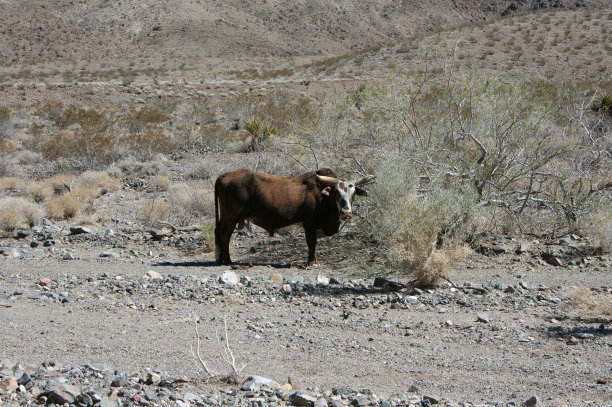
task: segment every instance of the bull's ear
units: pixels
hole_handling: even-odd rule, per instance
[[[321,193],[324,196],[329,196],[332,188],[331,187],[327,187],[323,189]]]
[[[368,192],[366,190],[359,187],[356,187],[355,190],[355,194],[361,196],[368,196]]]

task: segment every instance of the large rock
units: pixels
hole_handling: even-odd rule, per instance
[[[226,272],[222,274],[219,278],[219,282],[226,285],[237,285],[239,281],[239,279],[235,272],[231,271],[226,271]]]
[[[77,398],[81,393],[80,388],[76,386],[68,384],[62,384],[58,386],[49,388],[46,395],[48,402],[58,404],[74,404]]]
[[[3,392],[10,393],[14,391],[18,388],[18,382],[16,378],[12,376],[9,376],[0,382],[0,388]]]

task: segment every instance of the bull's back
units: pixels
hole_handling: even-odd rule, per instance
[[[216,185],[222,210],[231,212],[238,220],[249,219],[259,226],[270,231],[296,223],[301,223],[314,209],[316,202],[315,196],[312,192],[314,175],[307,174],[291,177],[277,176],[243,169],[223,174],[218,178]]]

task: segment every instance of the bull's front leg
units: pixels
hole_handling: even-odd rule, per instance
[[[308,265],[320,265],[316,257],[316,251],[317,236],[316,227],[309,227],[305,226],[305,232],[306,240],[308,248]]]

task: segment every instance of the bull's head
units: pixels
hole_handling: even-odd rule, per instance
[[[317,175],[317,179],[325,186],[322,192],[323,195],[334,197],[339,213],[340,219],[344,220],[352,217],[352,206],[355,195],[368,196],[367,191],[359,186],[372,182],[375,178],[375,176],[368,176],[354,182],[339,178]]]

